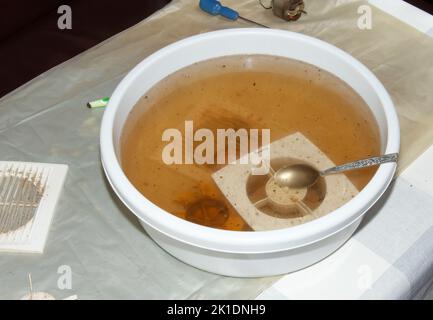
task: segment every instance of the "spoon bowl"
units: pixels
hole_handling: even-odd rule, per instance
[[[289,165],[281,168],[275,173],[274,178],[275,182],[281,187],[287,186],[293,188],[303,188],[308,187],[312,185],[317,181],[320,176],[320,172],[315,168],[310,165],[306,164],[297,164],[293,165]]]
[[[367,167],[378,165],[390,162],[396,162],[398,158],[398,153],[389,154],[360,160],[338,166],[332,167],[323,171],[320,171],[313,167],[307,164],[300,164],[290,165],[280,168],[274,175],[275,183],[281,187],[298,188],[303,188],[308,187],[314,184],[320,176],[324,176]]]

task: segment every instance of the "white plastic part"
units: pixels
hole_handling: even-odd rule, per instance
[[[7,176],[11,176],[16,175],[17,177],[25,179],[28,175],[33,176],[35,173],[41,183],[41,196],[35,204],[35,212],[33,217],[20,228],[4,233],[0,233],[0,252],[19,252],[42,253],[44,249],[50,226],[54,213],[64,182],[68,168],[68,165],[58,164],[35,163],[4,161],[0,161],[0,178]],[[4,212],[4,206],[11,205],[2,203],[3,199],[0,199],[0,218]],[[20,191],[18,186],[16,190],[17,193],[21,192],[25,194],[25,190]],[[19,206],[19,202],[12,205]],[[3,184],[3,188],[8,187]]]
[[[174,256],[198,268],[225,275],[247,277],[281,274],[297,270],[316,262],[330,254],[345,242],[355,230],[365,213],[381,196],[392,180],[396,167],[395,162],[381,165],[372,180],[356,197],[338,209],[316,220],[286,229],[254,232],[239,232],[214,229],[191,223],[168,213],[151,202],[132,185],[122,170],[119,159],[120,138],[125,121],[130,111],[143,94],[159,81],[170,74],[193,63],[222,56],[245,54],[267,54],[295,59],[315,65],[337,76],[351,86],[368,104],[379,126],[383,153],[394,153],[399,151],[400,134],[397,115],[388,93],[371,71],[347,53],[329,44],[314,38],[287,31],[250,28],[246,29],[232,29],[201,34],[180,41],[163,48],[147,58],[134,68],[120,83],[113,94],[104,115],[101,130],[101,158],[106,175],[115,192],[124,203],[138,218],[151,237]]]

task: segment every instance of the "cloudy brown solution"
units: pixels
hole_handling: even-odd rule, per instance
[[[135,187],[146,197],[155,204],[178,217],[207,226],[230,230],[251,230],[222,194],[210,176],[223,165],[202,165],[192,164],[166,165],[162,160],[162,152],[167,143],[161,140],[164,129],[177,128],[183,133],[185,120],[194,121],[194,130],[201,128],[211,129],[216,137],[216,129],[271,129],[271,142],[296,132],[300,132],[317,146],[337,165],[374,155],[380,154],[380,140],[378,127],[370,110],[361,97],[345,83],[329,73],[311,65],[290,59],[260,55],[244,55],[219,58],[194,64],[179,71],[162,80],[146,93],[132,110],[128,118],[122,135],[121,148],[121,161],[124,172]],[[377,168],[368,168],[347,173],[348,177],[360,191],[369,181]]]

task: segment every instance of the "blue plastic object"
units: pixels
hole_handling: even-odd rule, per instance
[[[234,10],[224,6],[222,6],[220,2],[215,0],[200,0],[200,1],[199,5],[202,10],[214,16],[219,15],[231,20],[237,20],[239,17],[239,13]]]

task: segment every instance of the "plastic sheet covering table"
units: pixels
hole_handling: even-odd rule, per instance
[[[79,299],[109,298],[254,298],[280,278],[242,279],[228,278],[200,271],[177,260],[158,247],[144,232],[133,215],[118,200],[105,180],[99,158],[99,130],[103,109],[91,110],[86,107],[86,102],[110,95],[123,76],[135,65],[154,51],[174,41],[197,33],[226,28],[252,26],[242,21],[233,22],[204,14],[198,7],[198,1],[178,0],[131,28],[43,74],[0,100],[0,160],[10,160],[67,163],[70,169],[43,255],[0,254],[0,299],[17,299],[28,293],[28,273],[32,275],[34,291],[47,291],[59,299],[76,293]],[[433,43],[429,37],[381,11],[373,7],[373,30],[360,30],[357,25],[359,17],[358,8],[367,2],[354,0],[326,1],[308,1],[308,14],[295,23],[289,23],[275,18],[269,10],[264,10],[257,1],[228,1],[224,4],[234,7],[246,17],[274,27],[308,34],[329,42],[347,51],[362,61],[380,78],[391,94],[396,104],[402,126],[402,149],[401,168],[405,168],[425,150],[433,139],[432,87],[433,83]],[[62,290],[62,276],[70,270],[72,275],[71,289]],[[364,234],[369,232],[368,220],[363,229]]]

